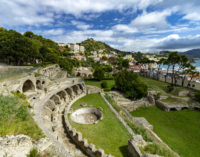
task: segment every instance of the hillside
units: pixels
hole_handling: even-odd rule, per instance
[[[85,47],[87,53],[88,52],[100,50],[104,50],[105,53],[106,51],[106,53],[110,51],[115,51],[117,53],[130,53],[128,52],[123,51],[110,47],[109,45],[99,41],[96,41],[92,38],[90,38],[80,43],[81,45]]]
[[[200,58],[200,49],[194,49],[181,53],[186,55],[190,58]]]

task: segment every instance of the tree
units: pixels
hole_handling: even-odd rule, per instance
[[[30,31],[26,31],[24,34],[24,36],[29,38],[33,38],[34,34],[34,33]]]
[[[133,52],[133,58],[134,56],[135,60],[140,61],[143,57],[143,53],[139,52],[135,52],[134,54]]]
[[[185,55],[180,55],[180,57],[179,68],[177,72],[177,76],[178,76],[182,75],[181,79],[182,77],[182,83],[181,83],[183,87],[184,85],[187,73],[187,69],[191,66],[189,58]],[[175,79],[177,79],[176,77]]]
[[[129,60],[125,59],[121,58],[123,57],[118,57],[117,60],[117,66],[119,67],[116,67],[120,70],[129,68]]]
[[[108,84],[106,80],[104,80],[103,82],[102,80],[101,87],[104,88],[108,88]]]
[[[175,74],[175,66],[180,63],[180,59],[181,59],[179,54],[176,52],[171,52],[169,55],[168,59],[169,63],[170,65],[171,63],[172,69],[171,84],[174,84]]]
[[[115,79],[115,84],[117,89],[124,93],[124,95],[128,98],[138,99],[143,97],[147,95],[147,87],[140,79],[138,74],[131,72],[129,72],[126,70],[123,71],[118,73],[117,74],[114,79]]]
[[[99,80],[100,81],[104,79],[105,71],[100,67],[101,68],[96,68],[93,74],[94,79]]]
[[[129,60],[128,59],[124,59],[122,62],[122,67],[126,69],[129,68]]]
[[[158,65],[157,74],[157,80],[159,80],[159,76],[161,68],[161,65],[163,65],[165,61],[165,59],[164,58],[160,59],[157,63]]]
[[[166,59],[163,61],[163,65],[167,65],[167,72],[165,76],[165,82],[167,82],[167,78],[169,74],[169,70],[171,65],[170,66],[170,61],[167,59]]]
[[[196,72],[196,67],[195,67],[191,65],[190,66],[190,67],[187,71],[187,72],[190,76],[190,79],[187,86],[188,88],[190,86],[192,81],[195,76],[199,76],[199,72],[197,70]]]

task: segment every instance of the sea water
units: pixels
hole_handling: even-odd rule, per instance
[[[200,72],[200,59],[196,59],[195,62],[192,63],[192,65],[196,67],[196,70]],[[162,70],[167,70],[167,67],[169,66],[165,65],[161,65]],[[178,69],[180,67],[177,65],[176,64],[175,69]],[[171,67],[170,66],[169,73],[171,71]]]

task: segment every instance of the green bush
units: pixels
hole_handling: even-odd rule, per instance
[[[111,91],[111,89],[109,88],[104,88],[104,91],[107,92]]]
[[[156,94],[155,99],[155,100],[159,100],[161,96],[161,93],[160,92]]]
[[[103,80],[105,81],[102,81],[101,86],[103,88],[108,88],[108,84],[107,81]]]
[[[139,99],[147,95],[147,85],[143,83],[140,79],[138,74],[124,70],[124,71],[117,73],[117,75],[115,77],[115,85],[117,89],[124,93],[124,95],[128,98]]]
[[[105,75],[105,70],[104,72],[103,68],[99,67],[101,68],[96,68],[93,74],[94,79],[99,80],[99,81],[103,80]]]
[[[43,134],[42,132],[38,126],[36,124],[31,116],[31,115],[29,112],[27,104],[24,103],[24,100],[17,98],[18,97],[2,96],[0,94],[0,136],[11,135],[25,134],[25,135],[29,136],[34,139],[37,140],[45,136]]]
[[[30,153],[26,156],[28,157],[40,157],[39,153],[38,155],[38,150],[35,148],[34,148],[32,149],[31,149]]]
[[[200,91],[195,91],[195,98],[199,103],[200,101]]]
[[[173,85],[170,85],[166,86],[166,91],[168,92],[172,92],[174,90],[174,86]]]
[[[16,97],[20,99],[25,100],[27,99],[25,94],[24,93],[20,93],[12,91],[10,92]]]
[[[36,72],[35,71],[34,76],[37,77],[41,76],[41,74]]]

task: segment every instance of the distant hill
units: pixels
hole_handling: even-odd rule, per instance
[[[181,53],[186,55],[190,58],[200,58],[200,49],[194,49]]]
[[[117,53],[131,53],[129,52],[123,51],[113,48],[107,44],[100,41],[96,41],[92,38],[90,38],[80,43],[83,47],[84,46],[87,52],[95,51],[100,50],[104,50],[105,53],[106,51],[106,53],[111,51],[115,51]]]

